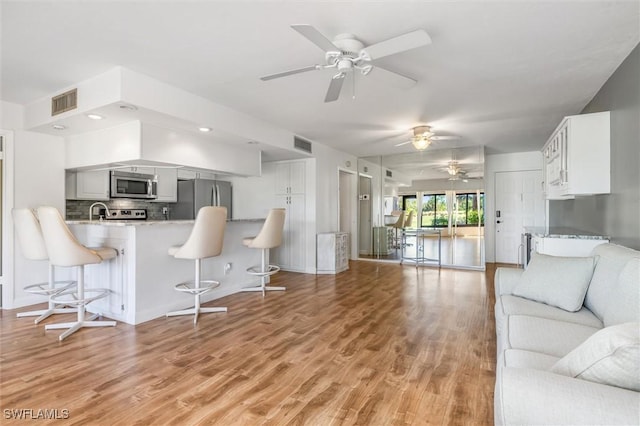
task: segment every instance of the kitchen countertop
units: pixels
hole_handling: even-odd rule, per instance
[[[599,235],[592,232],[566,227],[551,227],[547,229],[543,227],[525,227],[525,232],[530,233],[534,236],[549,238],[578,239],[609,240],[608,236]]]
[[[194,220],[107,220],[91,220],[93,221],[85,220],[69,220],[65,222],[69,225],[91,225],[114,226],[141,226],[164,225],[193,225]],[[228,220],[227,223],[256,223],[263,222],[267,219],[261,218],[254,219],[236,219]]]

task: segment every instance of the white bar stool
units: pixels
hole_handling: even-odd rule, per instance
[[[13,221],[21,250],[24,257],[29,260],[50,260],[48,255],[39,222],[32,210],[27,208],[12,210]],[[17,313],[17,317],[38,316],[33,323],[37,324],[53,314],[70,313],[75,313],[77,309],[65,307],[65,304],[58,305],[51,300],[52,296],[75,286],[76,282],[72,280],[56,281],[54,277],[55,273],[53,264],[49,263],[49,271],[48,282],[29,285],[23,288],[24,291],[33,294],[43,295],[49,297],[49,304],[48,309]]]
[[[267,255],[269,249],[279,247],[282,243],[282,238],[286,211],[283,207],[270,210],[262,229],[257,236],[243,239],[243,245],[252,248],[261,249],[262,253],[261,265],[248,268],[247,273],[261,278],[261,286],[243,288],[242,291],[251,292],[261,291],[264,298],[266,291],[285,291],[286,287],[266,286],[267,277],[272,275],[280,271],[280,267],[276,265],[271,265],[267,263]]]
[[[198,212],[193,228],[188,239],[183,246],[170,247],[168,254],[178,259],[190,259],[195,260],[195,278],[193,287],[188,283],[176,284],[175,290],[194,295],[194,307],[189,309],[166,313],[166,317],[194,314],[194,325],[196,324],[200,313],[227,312],[227,307],[200,307],[200,296],[216,288],[221,284],[216,280],[201,280],[201,263],[202,259],[219,256],[222,251],[227,214],[227,207],[202,207]]]
[[[54,302],[77,306],[77,320],[74,322],[51,324],[45,326],[45,330],[69,328],[58,337],[60,341],[82,328],[87,327],[95,327],[116,326],[116,321],[94,321],[100,314],[95,314],[85,319],[86,306],[93,301],[108,296],[110,290],[97,288],[84,289],[84,266],[90,264],[98,264],[105,260],[114,259],[117,255],[117,251],[112,248],[101,247],[97,248],[88,248],[79,243],[70,231],[57,209],[53,207],[39,207],[37,212],[50,261],[54,266],[67,267],[77,266],[77,290],[66,290],[51,297]],[[72,300],[63,300],[66,296],[71,296]],[[95,295],[91,297],[85,297],[86,293]]]

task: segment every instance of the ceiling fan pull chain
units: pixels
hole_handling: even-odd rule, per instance
[[[352,74],[352,99],[355,100],[356,98],[356,76],[354,71]]]

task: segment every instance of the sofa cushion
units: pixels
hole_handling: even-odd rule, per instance
[[[624,266],[608,298],[608,305],[604,313],[603,321],[605,326],[617,325],[627,322],[640,322],[640,258],[633,258]]]
[[[496,425],[572,425],[640,425],[640,393],[620,388],[602,385],[583,380],[579,380],[548,372],[524,368],[505,368],[496,376],[494,417]]]
[[[555,373],[603,384],[619,387],[636,391],[640,391],[640,323],[631,322],[605,328],[592,335],[584,342],[558,361],[550,370]]]
[[[551,306],[516,296],[504,295],[500,297],[496,306],[496,318],[499,310],[502,314],[509,315],[525,315],[551,319],[585,325],[592,327],[599,328],[603,327],[603,322],[585,307],[575,312],[570,312]]]
[[[518,349],[508,349],[504,351],[502,359],[502,364],[504,367],[517,368],[529,368],[539,370],[547,371],[551,369],[553,365],[557,363],[561,358],[546,354]]]
[[[506,322],[506,329],[507,337],[501,348],[506,350],[512,348],[538,352],[558,357],[562,357],[578,346],[588,338],[599,330],[599,328],[550,319],[521,315],[510,315]]]
[[[621,271],[630,259],[640,257],[640,252],[629,248],[613,244],[601,244],[594,248],[591,254],[598,257],[598,261],[594,270],[592,278],[585,298],[584,305],[602,320],[609,305],[608,299],[617,281]]]
[[[568,257],[552,256],[535,253],[532,258],[520,281],[513,290],[513,295],[544,303],[572,312],[580,310],[582,306],[593,273],[596,257]]]

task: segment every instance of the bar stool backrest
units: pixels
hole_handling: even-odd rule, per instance
[[[218,256],[222,253],[227,214],[227,207],[203,207],[199,210],[192,230],[189,237],[182,247],[173,255],[177,258],[192,259],[203,259]]]
[[[80,244],[71,232],[59,212],[55,207],[44,206],[38,208],[37,212],[51,265],[67,267],[101,263],[103,259],[93,251]]]
[[[282,240],[286,211],[284,208],[277,208],[275,209],[271,209],[267,217],[265,222],[258,235],[254,238],[249,247],[253,248],[268,249],[278,247],[282,244]]]
[[[405,212],[403,211],[401,211],[397,221],[392,225],[392,228],[403,228],[404,226],[404,216]]]
[[[411,227],[411,226],[413,219],[414,211],[412,210],[408,212],[410,213],[409,214],[404,224],[403,228]]]
[[[39,222],[32,210],[27,208],[12,209],[12,214],[15,228],[22,254],[26,259],[33,260],[47,260],[49,258]]]

